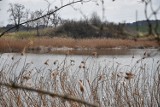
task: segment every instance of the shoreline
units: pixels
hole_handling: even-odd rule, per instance
[[[37,50],[36,48],[35,50],[33,49],[29,50],[31,49],[26,49],[24,53],[23,51],[21,52],[19,51],[15,52],[17,51],[13,52],[15,51],[9,52],[0,52],[1,53],[18,53],[23,55],[26,54],[52,54],[59,55],[57,54],[62,55],[90,55],[94,56],[101,55],[139,55],[137,54],[142,55],[146,52],[147,53],[158,52],[156,53],[160,52],[160,48],[151,47],[149,48],[114,48],[92,49],[74,49],[65,47],[63,48],[53,48],[53,50],[50,48],[46,47],[42,47]]]

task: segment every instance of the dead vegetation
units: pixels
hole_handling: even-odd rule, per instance
[[[64,48],[62,47],[72,48],[73,50],[80,49],[82,50],[87,49],[98,49],[115,48],[125,48],[129,49],[134,48],[144,48],[155,47],[153,48],[159,47],[159,43],[153,40],[137,40],[121,39],[100,39],[96,38],[88,39],[82,39],[64,38],[48,38],[44,37],[46,38],[38,38],[24,39],[4,38],[0,38],[0,51],[3,52],[21,52],[25,46],[26,48],[26,52],[29,50],[39,50],[43,47],[45,47],[48,49],[46,50],[51,50],[53,48]],[[33,43],[29,45],[28,45],[31,41]]]

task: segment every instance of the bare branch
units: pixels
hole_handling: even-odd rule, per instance
[[[4,86],[12,88],[21,90],[25,90],[33,92],[40,93],[46,95],[48,95],[52,97],[56,97],[64,99],[69,101],[73,101],[79,103],[81,103],[88,106],[95,107],[99,107],[97,105],[89,103],[83,100],[73,97],[67,95],[63,95],[55,93],[47,92],[49,91],[35,89],[23,86],[17,85],[13,83],[13,84],[4,83],[0,83],[0,86]]]

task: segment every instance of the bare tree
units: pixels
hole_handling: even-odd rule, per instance
[[[43,17],[43,19],[45,27],[47,27],[49,23],[50,17],[52,15],[47,15],[49,16]],[[51,4],[48,0],[44,0],[47,4],[47,14],[51,12],[50,6],[51,8]]]
[[[59,24],[61,20],[60,16],[56,13],[53,13],[50,18],[50,21],[53,26],[54,24],[55,29],[56,28],[58,24]],[[53,11],[55,10],[50,10]]]
[[[20,4],[15,3],[17,4],[11,4],[10,2],[9,6],[10,4],[10,9],[9,7],[8,11],[10,14],[10,20],[13,21],[14,25],[16,26],[16,30],[19,31],[19,26],[22,21],[22,20],[24,17],[24,7],[25,9],[24,5]]]
[[[31,21],[26,23],[30,23],[30,26],[34,28],[35,26],[36,28],[36,24],[35,21]],[[36,13],[32,12],[30,14],[30,20],[34,20],[35,16],[35,14]]]
[[[40,25],[45,25],[43,23],[43,19],[38,19],[38,20],[31,22],[33,23],[33,27],[36,27],[37,32],[37,36],[41,35],[39,33],[39,29]],[[42,16],[43,11],[41,10],[37,11],[36,11],[32,13],[31,20]]]
[[[26,9],[24,18],[26,19],[24,20],[29,20],[30,16],[30,10],[28,9]],[[29,30],[30,24],[28,23],[25,24],[27,28],[27,32]]]

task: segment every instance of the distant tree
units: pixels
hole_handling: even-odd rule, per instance
[[[37,32],[37,36],[40,36],[39,31],[40,24],[41,25],[45,25],[43,23],[43,19],[39,19],[35,21],[32,22],[34,23],[33,26],[36,27]],[[38,10],[40,11],[36,10],[38,11],[33,12],[31,18],[31,20],[42,16],[42,12],[43,14],[42,10]]]
[[[93,12],[90,19],[90,23],[95,26],[100,27],[101,26],[102,22],[100,18],[97,14],[96,12]]]
[[[52,7],[52,9],[50,8],[52,3],[51,4],[48,0],[44,0],[47,4],[47,14],[52,12],[53,12],[53,13],[54,14],[51,14],[45,17],[43,17],[43,19],[45,27],[46,27],[50,24],[55,26],[53,27],[57,27],[57,26],[61,19],[57,13],[58,12],[54,12],[52,11],[54,11],[59,7],[55,6],[54,10]]]
[[[48,27],[50,18],[51,15],[47,15],[49,16],[43,17],[44,26],[47,27]],[[50,6],[51,8],[51,4],[48,0],[44,0],[47,4],[47,13],[46,11],[47,14],[51,12]]]
[[[26,20],[26,21],[30,19],[30,10],[28,9],[26,9],[25,13],[24,20]],[[28,32],[30,25],[30,24],[31,23],[27,23],[25,24]]]
[[[102,37],[103,36],[104,26],[105,22],[104,24],[101,19],[96,12],[93,12],[90,19],[90,23],[94,26],[95,26],[99,29],[98,33],[99,37]]]
[[[60,23],[61,19],[57,13],[53,13],[50,18],[51,24],[54,25],[55,29],[59,23]]]
[[[16,3],[16,4],[9,3],[11,4],[9,4],[10,6],[8,10],[8,11],[10,14],[10,20],[13,21],[14,25],[16,26],[16,30],[19,31],[19,26],[22,21],[22,20],[24,17],[24,7],[25,9],[24,5]]]

